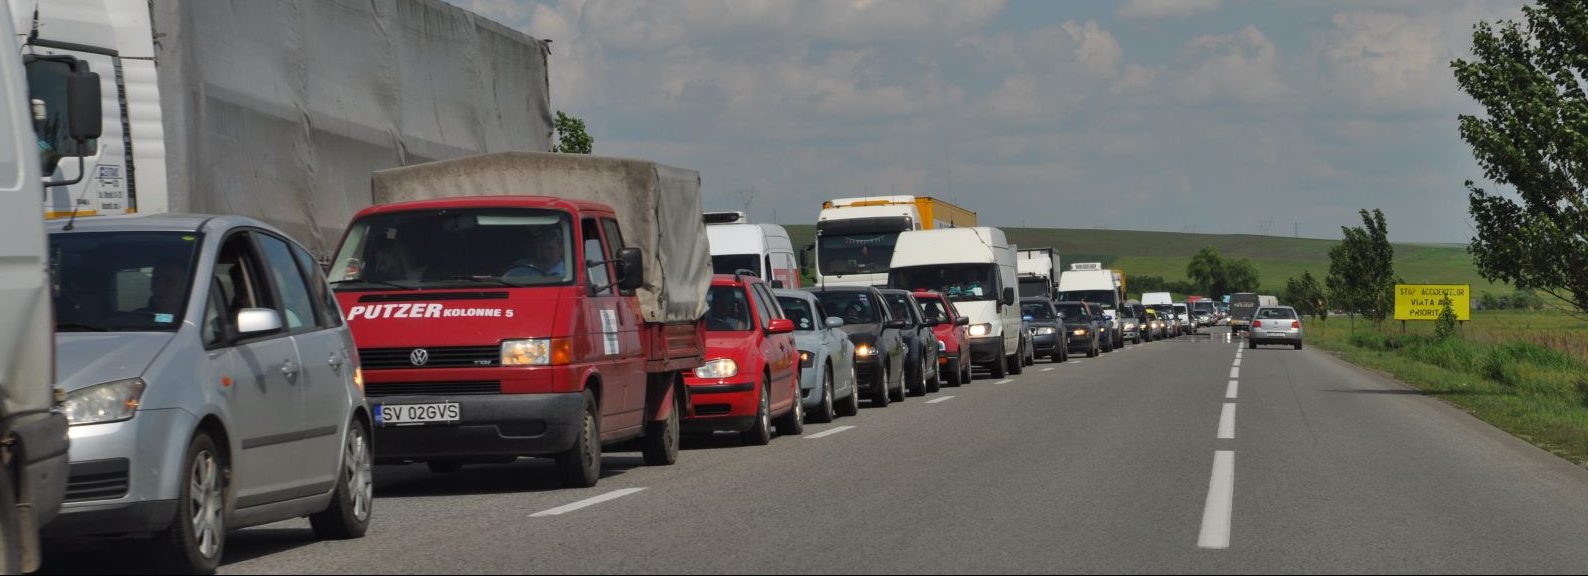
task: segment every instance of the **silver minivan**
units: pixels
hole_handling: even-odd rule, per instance
[[[242,217],[187,215],[90,218],[50,225],[49,256],[55,284],[57,377],[68,396],[63,407],[71,426],[70,468],[65,505],[46,533],[50,536],[149,534],[159,557],[169,558],[175,571],[211,571],[220,563],[227,530],[307,516],[321,538],[362,537],[371,516],[372,492],[369,423],[352,336],[314,259],[301,246],[260,222]]]

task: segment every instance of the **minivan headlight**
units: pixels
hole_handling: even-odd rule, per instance
[[[738,372],[738,368],[736,362],[731,359],[717,359],[708,362],[701,366],[695,369],[695,377],[705,379],[717,379],[728,378],[736,376]]]
[[[992,327],[992,323],[983,323],[970,326],[969,335],[973,337],[978,337],[985,336],[991,333]]]
[[[71,426],[114,422],[131,419],[138,409],[146,384],[140,377],[101,384],[85,388],[69,393],[61,408]]]
[[[519,339],[503,340],[501,344],[500,365],[505,366],[543,366],[568,364],[571,359],[571,340],[566,338],[536,338],[534,339]]]

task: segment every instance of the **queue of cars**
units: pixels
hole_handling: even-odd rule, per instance
[[[530,153],[503,153],[387,170],[374,174],[374,205],[355,215],[328,266],[270,225],[236,216],[158,215],[57,222],[48,231],[55,283],[57,368],[71,440],[64,506],[45,532],[52,536],[149,535],[172,572],[211,572],[221,560],[228,530],[305,516],[321,538],[357,538],[367,531],[374,508],[374,464],[423,463],[437,474],[529,456],[549,458],[564,486],[589,487],[600,481],[603,449],[621,442],[636,445],[647,465],[673,465],[683,436],[728,433],[751,446],[802,433],[805,423],[857,415],[861,399],[877,408],[971,382],[973,365],[1000,379],[1043,358],[1056,363],[1190,332],[1183,304],[1149,305],[1126,300],[1091,267],[1074,289],[1016,298],[1014,249],[994,227],[902,232],[885,285],[823,285],[802,288],[786,269],[794,256],[780,227],[733,220],[734,234],[707,234],[695,172],[640,161]],[[1262,308],[1253,321],[1254,345],[1278,339],[1300,346],[1300,326],[1281,327],[1276,309]]]

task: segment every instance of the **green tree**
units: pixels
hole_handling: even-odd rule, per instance
[[[1191,283],[1205,294],[1211,296],[1218,294],[1216,288],[1219,288],[1225,278],[1224,261],[1214,247],[1208,246],[1198,251],[1191,259],[1187,265],[1186,274]]]
[[[1381,210],[1375,209],[1371,213],[1363,208],[1360,212],[1364,227],[1342,227],[1344,239],[1330,250],[1330,272],[1326,281],[1329,301],[1355,315],[1360,314],[1376,324],[1381,324],[1394,309],[1394,285],[1400,282],[1393,269],[1393,247],[1387,239],[1387,223]]]
[[[568,115],[561,111],[557,111],[554,126],[559,143],[553,145],[551,152],[579,154],[592,154],[594,139],[587,132],[585,122],[581,119]]]
[[[1473,32],[1472,60],[1458,59],[1451,63],[1459,88],[1483,106],[1486,116],[1461,115],[1460,137],[1469,144],[1487,180],[1515,188],[1515,198],[1489,192],[1467,181],[1469,207],[1478,233],[1468,246],[1480,273],[1489,280],[1510,282],[1521,288],[1535,288],[1569,303],[1579,313],[1588,314],[1588,225],[1588,162],[1588,96],[1583,78],[1588,78],[1588,6],[1579,0],[1540,0],[1537,5],[1523,8],[1525,25],[1516,21],[1480,22]]]
[[[1237,260],[1226,260],[1224,264],[1224,276],[1218,295],[1246,292],[1256,292],[1261,285],[1260,277],[1255,265],[1249,259],[1239,259]]]
[[[1284,301],[1296,308],[1299,313],[1305,316],[1312,316],[1320,322],[1326,320],[1328,312],[1328,302],[1322,286],[1309,271],[1305,271],[1301,278],[1292,278],[1288,280],[1284,294]]]
[[[1441,299],[1441,311],[1435,325],[1435,339],[1440,340],[1446,340],[1455,337],[1457,334],[1459,319],[1454,309],[1452,300],[1447,296]]]

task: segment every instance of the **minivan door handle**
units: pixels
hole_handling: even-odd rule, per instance
[[[298,365],[293,361],[289,359],[284,362],[282,366],[282,372],[289,382],[295,381],[297,375],[299,371]]]

